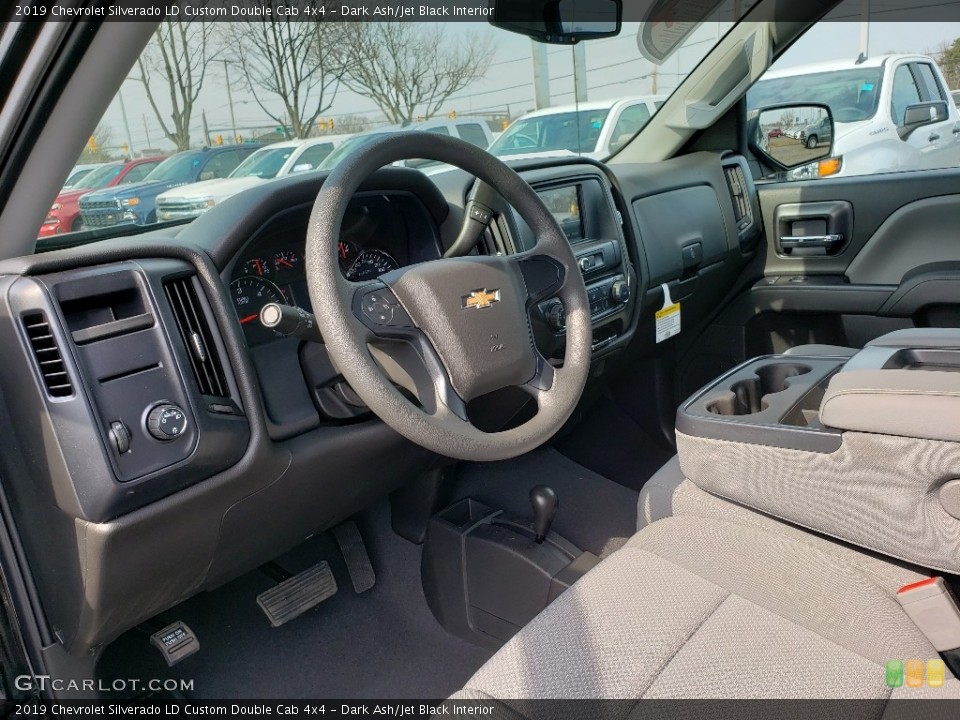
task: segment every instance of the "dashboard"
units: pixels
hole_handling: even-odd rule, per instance
[[[0,262],[0,343],[6,349],[0,372],[3,457],[25,458],[1,469],[15,521],[53,634],[69,651],[81,655],[184,599],[256,567],[441,466],[443,460],[406,440],[371,415],[331,362],[323,345],[268,333],[251,318],[271,300],[312,310],[305,273],[304,248],[311,207],[326,176],[307,172],[254,187],[219,204],[181,229],[162,228],[132,236]],[[513,168],[541,195],[570,241],[590,297],[594,348],[591,377],[602,377],[613,366],[634,374],[659,361],[669,373],[678,351],[675,340],[655,341],[654,318],[663,304],[663,286],[683,305],[683,332],[692,336],[732,287],[762,233],[758,201],[743,157],[702,151],[651,166],[605,166],[585,160],[519,161]],[[405,265],[436,259],[457,239],[473,178],[458,170],[428,176],[409,168],[384,168],[371,175],[352,200],[341,236],[330,241],[345,277],[364,280]],[[535,248],[536,235],[508,205],[499,204],[476,252],[512,254]],[[563,307],[555,297],[530,307],[530,329],[543,356],[561,362],[565,340]],[[495,400],[490,428],[499,429],[503,411],[511,402]]]

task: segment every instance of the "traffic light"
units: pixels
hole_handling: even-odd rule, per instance
[[[215,144],[219,146],[224,144],[224,142],[222,134],[218,134],[215,138]]]
[[[507,119],[503,119],[501,124],[502,130],[506,130],[511,122]]]
[[[235,139],[236,144],[241,144],[243,143],[243,139],[242,135],[237,135]]]
[[[454,120],[456,119],[456,112],[455,110],[451,110],[449,113],[449,119]]]
[[[129,147],[128,143],[125,142],[121,147],[122,150],[125,155],[129,153]]]
[[[96,152],[97,148],[97,142],[94,136],[90,136],[88,141],[87,146],[90,152]]]
[[[327,126],[326,124],[327,129],[332,130],[333,130],[335,126],[334,120],[335,119],[331,118],[327,121]]]

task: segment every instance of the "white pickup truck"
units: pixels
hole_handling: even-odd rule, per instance
[[[833,155],[841,159],[838,170],[836,164],[816,163],[790,171],[793,178],[818,177],[828,167],[833,177],[960,166],[960,112],[949,94],[943,74],[933,59],[922,55],[891,54],[873,57],[861,61],[849,60],[832,61],[768,72],[748,93],[747,103],[750,110],[784,104],[822,103],[830,107],[834,120]],[[934,113],[928,117],[937,119],[911,131],[905,125],[908,108]]]

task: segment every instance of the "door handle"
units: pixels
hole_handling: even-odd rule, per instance
[[[939,133],[934,132],[929,135],[928,140],[930,142],[934,142],[940,139],[940,137],[941,137]]]
[[[836,234],[819,235],[801,236],[785,236],[780,238],[780,247],[784,249],[793,248],[831,248],[843,241],[843,234]]]

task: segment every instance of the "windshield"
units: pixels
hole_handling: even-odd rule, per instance
[[[71,190],[90,189],[95,189],[104,187],[119,174],[123,169],[124,165],[105,165],[90,172],[70,188]]]
[[[266,148],[256,151],[234,170],[229,177],[258,177],[264,179],[274,178],[287,160],[293,153],[296,148],[287,147],[285,148]]]
[[[525,119],[520,119],[510,126],[490,148],[491,153],[498,156],[532,152],[550,152],[563,151],[579,154],[592,153],[596,150],[598,141],[605,122],[610,113],[610,109],[566,111]]]
[[[327,172],[360,146],[388,132],[419,130],[442,133],[484,148],[501,157],[587,156],[602,161],[629,145],[662,104],[734,25],[731,12],[717,10],[708,21],[698,25],[655,61],[637,47],[643,25],[627,15],[617,36],[570,45],[548,45],[493,26],[485,19],[444,22],[401,22],[368,18],[361,22],[321,22],[303,17],[263,17],[212,22],[171,18],[161,20],[76,160],[75,165],[102,163],[128,158],[169,156],[144,178],[150,182],[189,183],[223,177],[254,177],[273,182],[298,149],[270,145],[300,139],[328,139],[333,149],[322,162],[302,161]],[[109,223],[147,225],[172,221],[173,212],[161,212],[146,194],[122,214],[93,218],[77,226],[97,227],[99,239],[109,234]],[[411,158],[399,163],[432,175],[449,167]],[[203,147],[225,151],[205,158]],[[249,155],[253,143],[265,147]],[[192,221],[181,213],[176,222]]]
[[[811,73],[804,72],[802,68],[798,68],[790,75],[764,80],[758,83],[749,91],[747,101],[749,109],[775,105],[783,102],[784,98],[801,98],[806,102],[821,103],[829,106],[836,122],[852,122],[870,119],[877,112],[882,78],[882,69],[874,67]]]
[[[185,153],[172,156],[163,161],[146,176],[145,182],[191,181],[194,168],[200,163],[200,159],[195,153]]]

